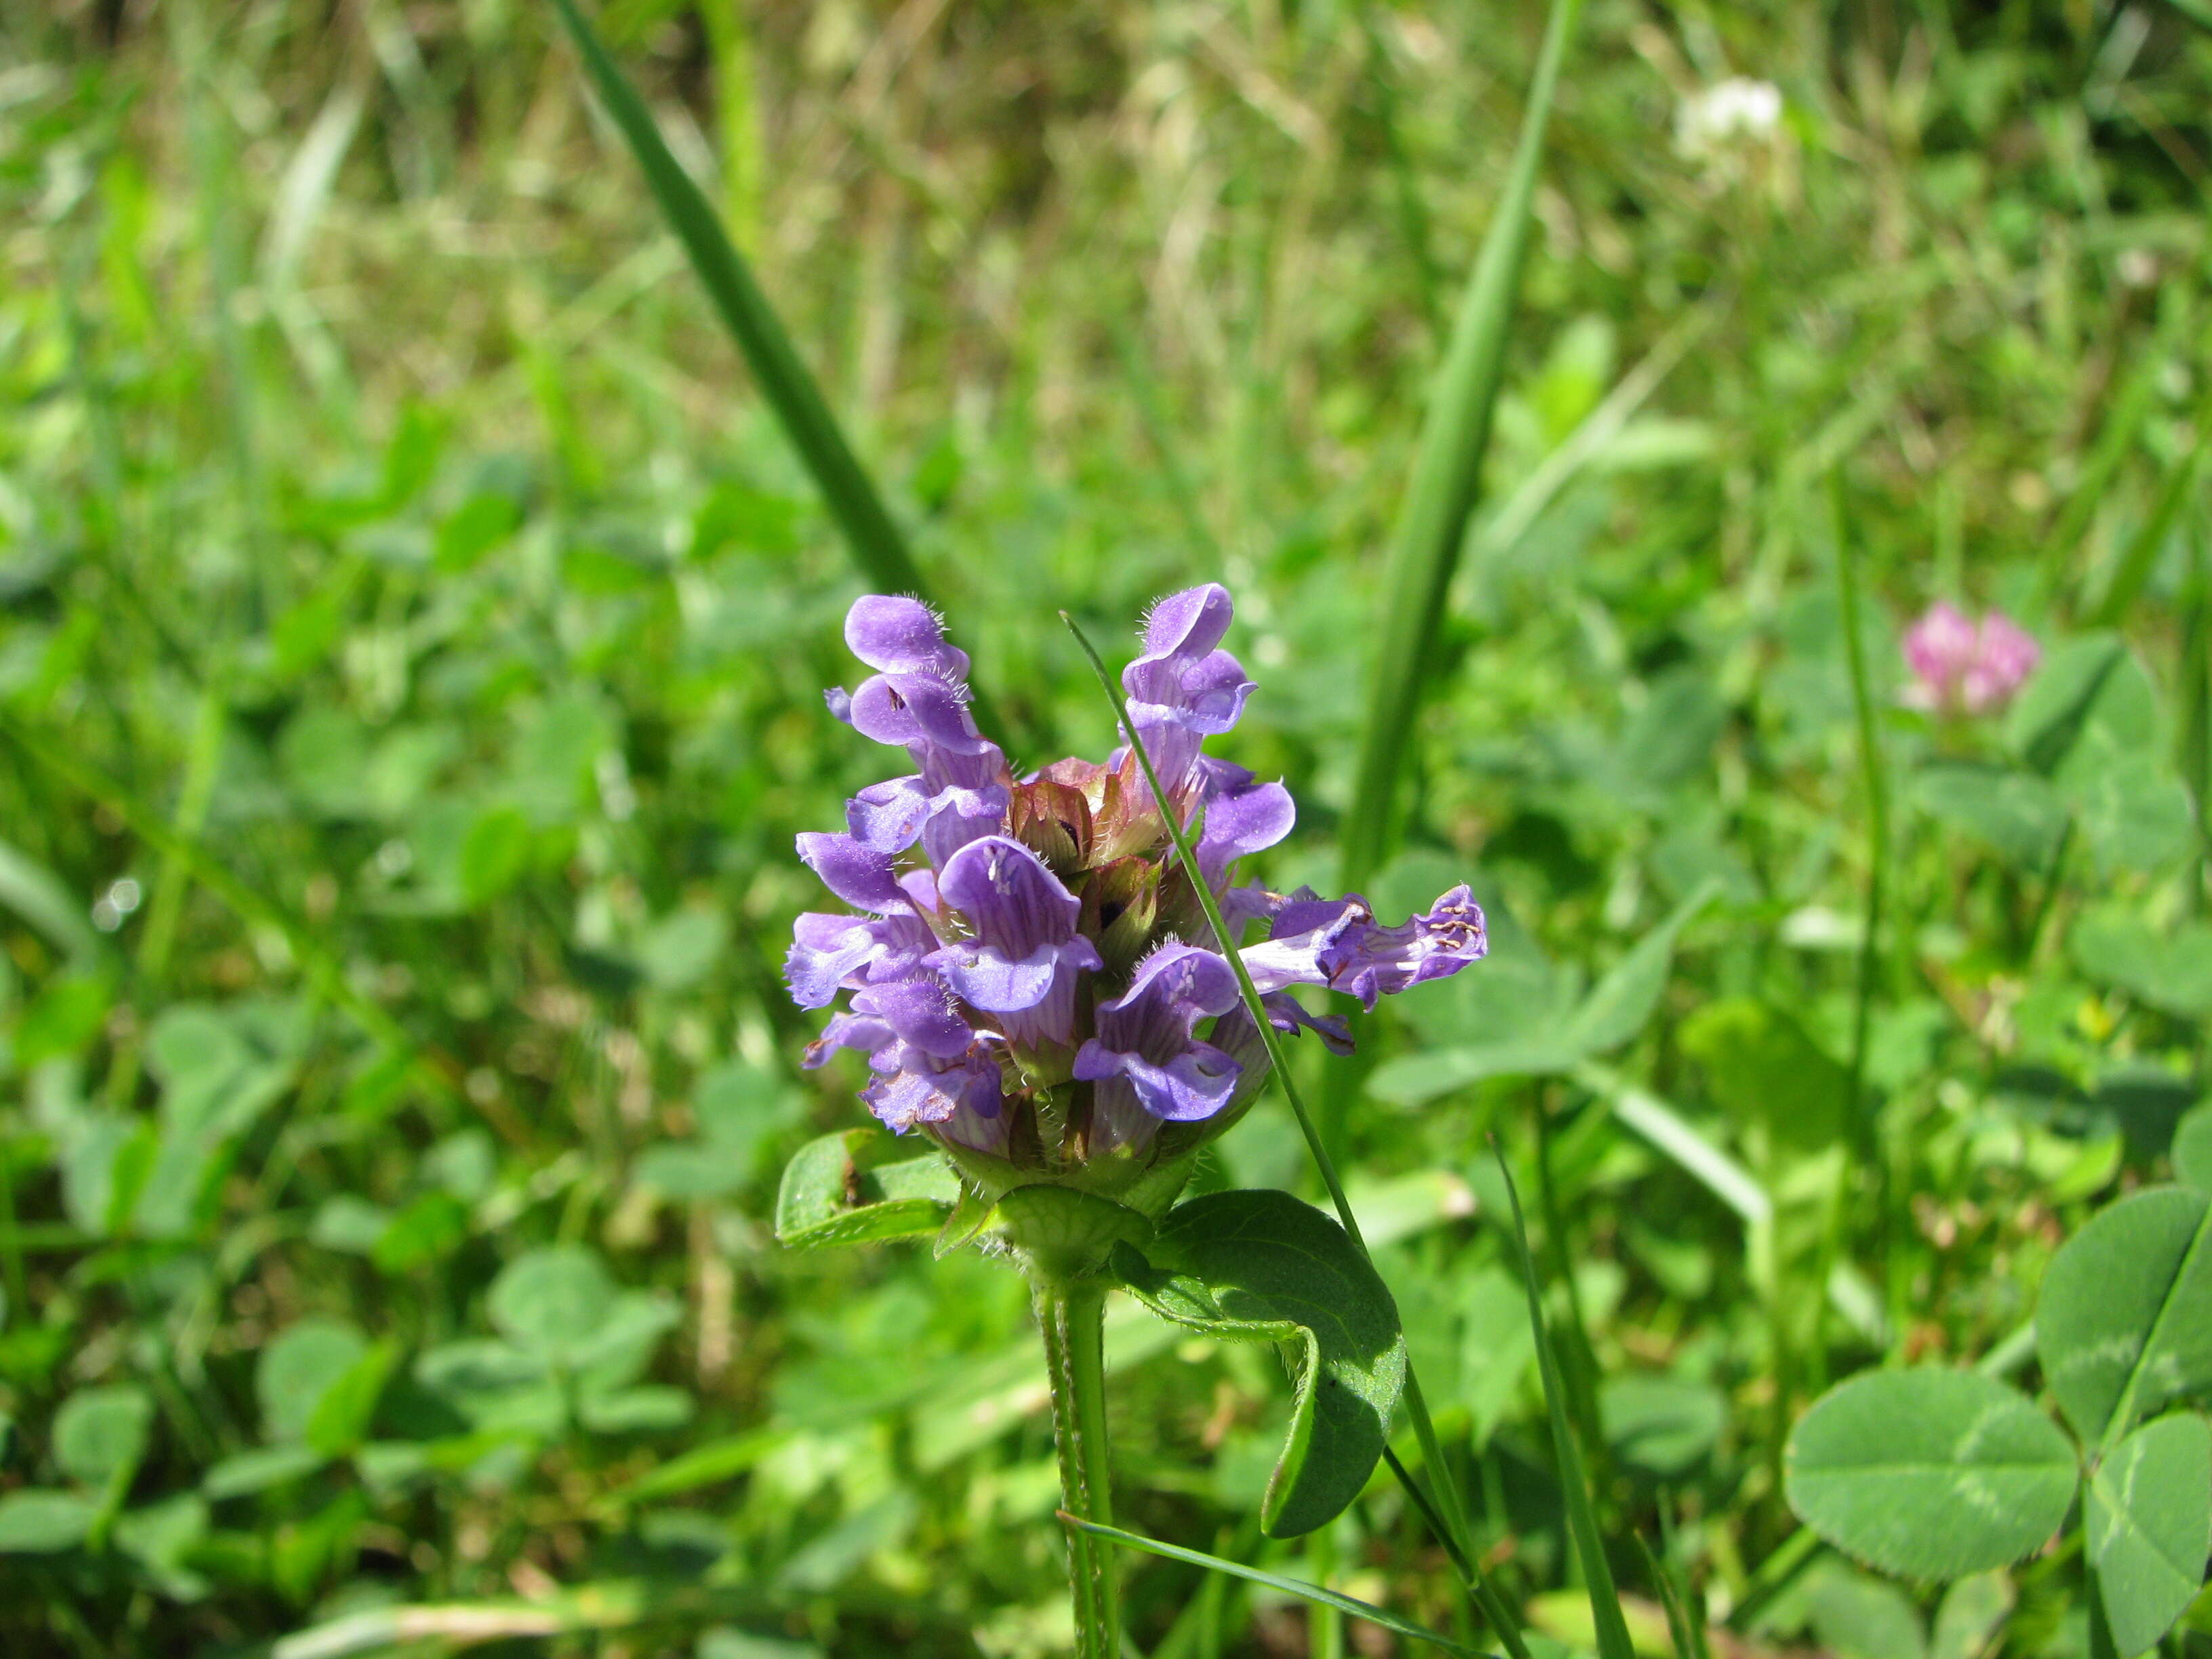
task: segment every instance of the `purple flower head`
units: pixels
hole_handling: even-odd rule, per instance
[[[938,884],[941,902],[966,918],[975,936],[948,944],[928,958],[958,996],[979,1009],[999,1015],[1008,1039],[1028,1047],[1073,1042],[1077,970],[1103,965],[1096,945],[1074,932],[1081,902],[1021,842],[991,836],[961,848],[943,867]]]
[[[2034,640],[2000,611],[1990,611],[1977,623],[1947,602],[1937,601],[1905,632],[1902,648],[1913,678],[1905,697],[1911,706],[1950,715],[1978,715],[1994,712],[2008,703],[2040,662],[2041,650]]]
[[[917,600],[869,596],[854,605],[846,641],[874,672],[851,693],[830,693],[831,710],[863,734],[908,751],[915,770],[863,789],[848,804],[845,832],[802,835],[798,855],[854,913],[801,915],[786,965],[793,999],[811,1009],[846,999],[805,1057],[810,1068],[851,1049],[866,1059],[866,1103],[884,1124],[936,1139],[979,1183],[1074,1180],[1117,1193],[1157,1164],[1171,1171],[1239,1112],[1266,1073],[1261,1033],[1241,1003],[1233,963],[1211,945],[1194,878],[1219,902],[1270,1026],[1287,1035],[1310,1029],[1338,1052],[1351,1047],[1346,1022],[1302,1007],[1291,988],[1314,987],[1375,1000],[1479,961],[1486,949],[1482,915],[1463,885],[1398,926],[1381,926],[1364,899],[1279,895],[1237,879],[1239,865],[1290,835],[1297,808],[1285,787],[1201,750],[1203,741],[1231,730],[1254,687],[1224,643],[1234,611],[1227,590],[1208,584],[1162,599],[1146,619],[1140,653],[1124,672],[1131,726],[1159,775],[1165,802],[1155,802],[1129,750],[1101,763],[1066,758],[1018,780],[974,723],[965,680],[969,660]],[[1196,830],[1196,877],[1179,866],[1162,809]]]

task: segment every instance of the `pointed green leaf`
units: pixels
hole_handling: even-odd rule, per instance
[[[2212,1390],[2212,1198],[2189,1188],[2161,1188],[2139,1192],[2103,1210],[2057,1252],[2045,1274],[2036,1321],[2038,1355],[2061,1408],[2087,1444],[2110,1448],[2138,1421],[2173,1401]]]
[[[890,1135],[857,1127],[822,1137],[803,1146],[787,1166],[779,1191],[775,1222],[777,1238],[787,1248],[802,1249],[875,1242],[937,1232],[943,1227],[959,1195],[959,1182],[939,1155],[892,1161],[904,1151]]]
[[[2084,1522],[2088,1559],[2096,1574],[2115,1647],[2123,1659],[2147,1652],[2164,1635],[2203,1588],[2206,1558],[2212,1551],[2212,1430],[2200,1416],[2178,1413],[2142,1428],[2122,1441],[2091,1474]]]
[[[1065,1525],[1140,1552],[1220,1572],[1365,1620],[1395,1633],[1471,1659],[1497,1659],[1358,1599],[1302,1581],[1133,1533],[1113,1526],[1086,1521],[1062,1510],[1057,1516]]]
[[[1785,1452],[1785,1493],[1797,1516],[1829,1543],[1885,1571],[1922,1579],[1947,1580],[2003,1565],[2027,1554],[2049,1538],[2063,1519],[2078,1483],[2074,1450],[2061,1431],[2015,1390],[1976,1373],[1930,1368],[1868,1373],[1849,1380],[1824,1395],[1796,1425]]]
[[[1389,1287],[1334,1219],[1284,1192],[1262,1190],[1217,1193],[1192,1200],[1170,1212],[1144,1254],[1124,1243],[1113,1252],[1114,1268],[1133,1293],[1160,1316],[1224,1340],[1289,1341],[1303,1346],[1290,1433],[1261,1504],[1261,1527],[1272,1537],[1297,1536],[1335,1516],[1359,1493],[1381,1455],[1407,1369],[1405,1341]]]
[[[2048,868],[2069,817],[2066,803],[2049,781],[2035,773],[2003,766],[1944,760],[1924,766],[1914,777],[1914,793],[1922,809],[1931,816],[1955,826],[1989,847],[2010,867],[2039,874]]]

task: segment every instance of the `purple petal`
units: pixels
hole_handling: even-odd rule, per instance
[[[877,670],[898,672],[923,672],[956,678],[964,678],[969,666],[967,655],[945,641],[940,622],[927,605],[911,598],[865,594],[852,605],[844,624],[844,637],[852,653]]]
[[[819,1037],[808,1046],[801,1063],[807,1069],[819,1068],[841,1049],[857,1049],[868,1054],[872,1065],[882,1053],[896,1046],[898,1038],[888,1023],[879,1018],[850,1012],[841,1012],[832,1016]]]
[[[1354,1052],[1355,1045],[1348,1022],[1340,1016],[1315,1016],[1304,1008],[1287,991],[1263,994],[1261,1003],[1267,1012],[1270,1026],[1287,1035],[1295,1035],[1301,1029],[1313,1030],[1331,1054],[1344,1055]]]
[[[849,712],[853,726],[878,742],[896,746],[941,749],[958,754],[981,755],[994,748],[979,734],[967,710],[965,688],[957,683],[926,673],[878,674],[864,682],[852,696]]]
[[[965,1053],[975,1042],[977,1032],[956,1012],[944,983],[927,977],[873,984],[854,996],[854,1011],[880,1018],[905,1043],[937,1060],[946,1060]]]
[[[794,921],[794,941],[786,958],[785,975],[794,1000],[803,1008],[825,1007],[850,980],[854,981],[864,966],[881,952],[881,945],[866,919],[855,916],[804,912]]]
[[[797,851],[801,860],[817,875],[834,895],[855,907],[881,914],[905,910],[908,903],[893,870],[890,854],[848,835],[810,832],[797,836]]]
[[[1079,1052],[1074,1076],[1096,1081],[1116,1077],[1125,1082],[1139,1105],[1153,1116],[1169,1121],[1199,1121],[1211,1116],[1230,1103],[1243,1069],[1232,1057],[1210,1044],[1194,1041],[1164,1065],[1157,1065],[1138,1055],[1107,1050],[1094,1038]]]
[[[855,842],[870,849],[892,855],[904,850],[917,840],[933,805],[919,776],[907,776],[870,786],[861,790],[846,804],[848,827]]]
[[[979,941],[1010,962],[1030,958],[1044,945],[1061,944],[1073,938],[1081,904],[1029,848],[1009,838],[992,835],[970,842],[953,854],[940,869],[938,890],[944,903],[967,917]]]
[[[1353,994],[1370,1010],[1379,995],[1395,994],[1429,981],[1449,976],[1487,954],[1485,918],[1463,883],[1440,896],[1430,910],[1392,928],[1371,926],[1341,934],[1322,955],[1331,988]]]
[[[999,1068],[988,1059],[972,1051],[941,1068],[921,1052],[902,1046],[898,1069],[871,1083],[862,1094],[874,1115],[896,1133],[904,1133],[919,1124],[945,1124],[961,1113],[994,1120],[1000,1115],[1002,1094]]]
[[[1218,887],[1237,860],[1277,844],[1289,834],[1296,823],[1295,802],[1283,784],[1251,781],[1248,774],[1244,781],[1225,785],[1208,800],[1197,851],[1200,868],[1209,884]]]

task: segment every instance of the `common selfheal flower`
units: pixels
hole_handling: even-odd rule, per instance
[[[1093,1110],[1103,1133],[1092,1145],[1135,1144],[1148,1139],[1162,1121],[1191,1121],[1212,1117],[1228,1103],[1243,1068],[1231,1055],[1193,1036],[1199,1019],[1226,1013],[1239,1004],[1240,991],[1227,960],[1213,952],[1172,942],[1160,946],[1138,968],[1127,993],[1097,1007],[1097,1035],[1085,1042],[1075,1059],[1074,1079],[1097,1084]]]
[[[1401,925],[1381,925],[1364,899],[1279,895],[1236,880],[1240,861],[1280,842],[1295,825],[1296,806],[1285,786],[1201,752],[1203,739],[1231,730],[1255,686],[1223,642],[1234,615],[1227,590],[1208,584],[1160,600],[1146,621],[1142,652],[1124,673],[1131,725],[1158,774],[1165,800],[1156,800],[1127,747],[1102,763],[1066,758],[1017,781],[969,714],[966,655],[947,642],[936,617],[914,599],[864,597],[847,617],[847,642],[875,672],[852,692],[830,693],[831,711],[868,737],[907,750],[916,771],[863,790],[848,804],[846,831],[799,836],[799,856],[854,914],[807,913],[798,919],[786,971],[795,1000],[810,1008],[849,998],[805,1056],[811,1068],[848,1048],[864,1054],[872,1077],[861,1096],[888,1127],[930,1134],[975,1184],[994,1192],[1036,1181],[1070,1182],[1111,1194],[1148,1194],[1170,1200],[1198,1146],[1235,1119],[1265,1074],[1265,1048],[1173,846],[1164,814],[1195,830],[1197,874],[1219,903],[1270,1025],[1288,1035],[1311,1029],[1334,1051],[1351,1048],[1344,1020],[1309,1012],[1291,994],[1303,985],[1376,999],[1458,971],[1486,953],[1483,917],[1463,885]]]
[[[2035,641],[2000,611],[1990,611],[1977,623],[1947,602],[1937,601],[1907,630],[1902,648],[1913,678],[1904,699],[1911,706],[1942,714],[1978,715],[1996,711],[2008,703],[2039,663],[2042,651]]]

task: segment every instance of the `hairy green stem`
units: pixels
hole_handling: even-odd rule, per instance
[[[1040,1272],[1032,1276],[1033,1302],[1047,1358],[1063,1506],[1068,1513],[1100,1524],[1112,1524],[1103,1352],[1103,1286],[1093,1279],[1061,1279]],[[1119,1613],[1113,1547],[1091,1535],[1072,1528],[1066,1530],[1079,1659],[1119,1659]]]

